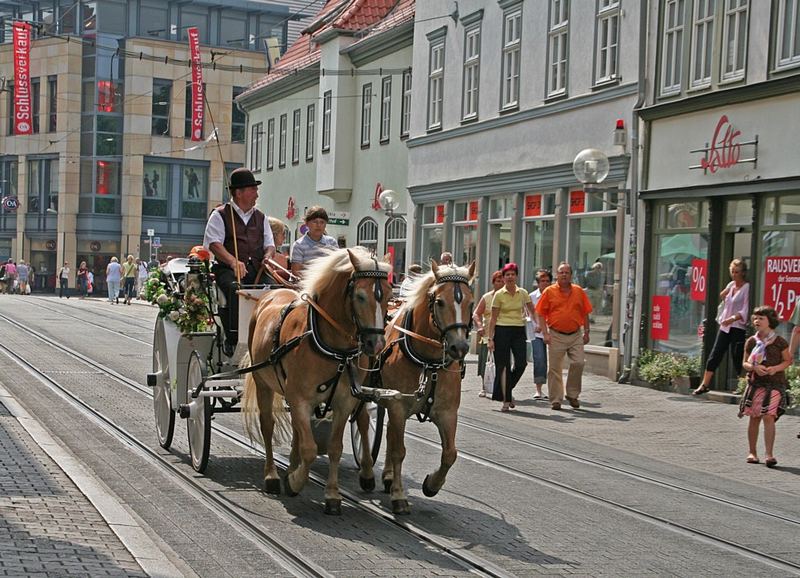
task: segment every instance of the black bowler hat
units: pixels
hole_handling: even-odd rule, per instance
[[[233,191],[237,189],[242,188],[261,185],[261,181],[256,180],[254,176],[250,170],[241,166],[233,171],[230,176],[229,190]]]

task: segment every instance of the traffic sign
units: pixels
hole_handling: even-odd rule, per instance
[[[328,214],[328,224],[332,225],[336,225],[349,226],[350,222],[350,213],[346,211],[342,211],[336,212],[331,210]]]
[[[161,246],[160,237],[153,237],[152,242],[152,247],[156,248],[160,248]]]
[[[147,232],[147,236],[149,237],[153,237],[155,234],[155,230],[153,229],[148,229]]]

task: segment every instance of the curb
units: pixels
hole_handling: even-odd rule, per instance
[[[83,467],[81,463],[63,447],[57,443],[36,418],[30,415],[11,395],[4,387],[0,385],[0,403],[5,407],[37,444],[73,482],[95,508],[146,574],[157,577],[176,578],[184,575],[168,559],[162,551],[113,494],[103,487],[99,481]]]

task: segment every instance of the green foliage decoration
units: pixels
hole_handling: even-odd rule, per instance
[[[145,300],[159,307],[159,317],[168,319],[176,324],[183,333],[199,332],[208,330],[212,325],[209,300],[207,293],[190,283],[184,294],[171,290],[161,270],[156,270],[151,272],[144,285],[143,292]]]
[[[639,358],[638,373],[639,378],[654,384],[668,384],[672,379],[684,376],[694,377],[700,375],[700,358],[670,353],[666,353],[649,350],[644,350]]]

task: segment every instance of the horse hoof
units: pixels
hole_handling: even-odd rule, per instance
[[[392,480],[383,480],[384,492],[385,493],[390,493],[392,484]]]
[[[423,494],[427,497],[435,497],[439,490],[432,489],[429,485],[429,481],[430,475],[427,475],[423,482],[422,487]]]
[[[400,499],[398,500],[392,500],[392,509],[394,514],[399,515],[410,515],[410,506],[408,500],[404,499]]]
[[[280,479],[275,478],[265,479],[265,493],[275,495],[280,495],[281,491],[281,486]]]
[[[359,477],[360,485],[363,491],[368,492],[372,492],[375,488],[375,481],[374,477],[368,478]]]
[[[284,479],[284,490],[286,495],[290,497],[294,497],[298,495],[298,492],[293,491],[288,477]]]
[[[340,516],[342,513],[341,503],[342,503],[341,499],[326,499],[325,502],[324,513],[327,515],[333,515]]]

